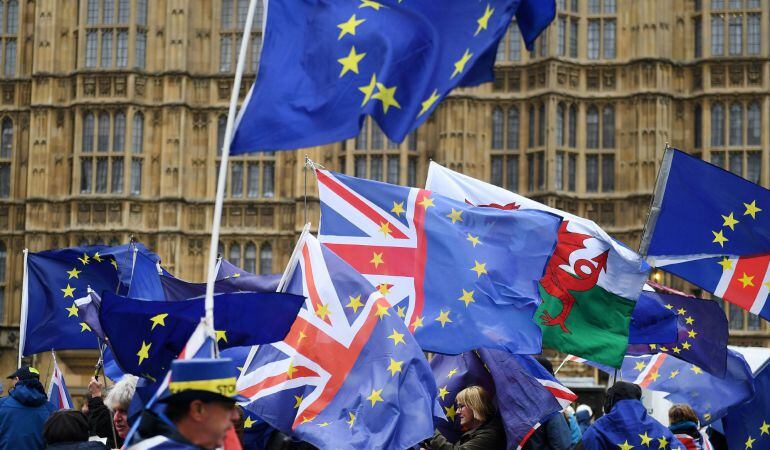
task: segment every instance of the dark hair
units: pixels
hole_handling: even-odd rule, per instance
[[[551,362],[547,357],[543,356],[537,356],[535,359],[552,375],[554,375],[554,371],[553,366]]]
[[[640,400],[642,395],[642,391],[640,387],[633,383],[622,381],[618,381],[607,390],[603,408],[605,414],[609,414],[612,408],[619,400]]]
[[[43,437],[47,444],[52,444],[70,442],[81,442],[88,441],[89,437],[89,432],[88,423],[83,413],[77,410],[70,409],[66,410],[57,411],[51,414],[43,426]]]
[[[164,413],[170,421],[175,422],[183,418],[188,414],[190,405],[193,399],[181,399],[168,402]]]
[[[671,407],[668,413],[670,423],[673,424],[689,421],[698,424],[699,422],[697,415],[693,409],[689,405],[685,404],[676,404]]]
[[[165,416],[174,423],[188,415],[191,403],[196,400],[200,401],[205,404],[215,403],[219,403],[231,406],[235,406],[235,401],[228,400],[223,397],[206,392],[194,391],[185,391],[169,399],[166,404]]]

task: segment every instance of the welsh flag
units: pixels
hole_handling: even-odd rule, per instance
[[[453,171],[431,161],[425,189],[474,205],[513,210],[536,209],[550,212],[562,216],[564,220],[559,231],[557,245],[539,287],[543,301],[534,317],[543,331],[543,345],[561,351],[615,367],[621,367],[628,342],[629,326],[631,314],[646,279],[649,268],[639,255],[612,238],[594,222],[547,206],[501,188]]]

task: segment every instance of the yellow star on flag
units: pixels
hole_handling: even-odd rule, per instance
[[[396,361],[395,359],[391,358],[390,359],[390,363],[387,369],[391,374],[391,376],[395,376],[396,373],[400,373],[402,370],[403,361]]]
[[[376,78],[376,74],[373,74],[369,84],[358,88],[365,96],[362,102],[361,106],[363,107],[372,97],[375,88],[377,83]]]
[[[320,427],[326,427],[330,424],[327,422],[325,422],[318,425]]]
[[[385,316],[390,316],[387,306],[381,304],[377,304],[377,312],[375,313],[376,317],[382,319],[384,315]]]
[[[477,236],[473,236],[469,233],[468,232],[466,240],[470,241],[472,244],[474,248],[480,243],[479,237]]]
[[[660,374],[656,371],[653,372],[649,374],[651,375],[649,375],[652,381],[656,381],[660,376]]]
[[[761,433],[760,436],[764,435],[765,434],[769,434],[770,436],[770,424],[763,420],[763,423],[761,427],[760,428]]]
[[[232,277],[233,278],[239,278],[241,275],[242,274],[237,272],[233,274]]]
[[[355,35],[356,33],[356,28],[366,20],[364,19],[357,19],[354,13],[347,21],[337,25],[337,27],[341,30],[337,40],[341,40],[346,34]]]
[[[463,294],[462,295],[458,300],[463,301],[465,304],[466,308],[468,307],[470,303],[475,302],[475,300],[473,297],[474,292],[473,290],[469,291],[462,289]]]
[[[395,94],[397,87],[395,86],[388,88],[383,84],[378,82],[377,85],[378,92],[373,95],[372,98],[380,100],[383,108],[383,112],[387,114],[388,111],[391,106],[400,109],[401,107],[397,100],[395,98]]]
[[[452,212],[445,217],[447,217],[451,219],[453,224],[454,224],[459,221],[459,222],[463,222],[462,215],[462,210],[456,210],[452,207]]]
[[[653,350],[657,348],[657,344],[649,344],[650,349]]]
[[[316,314],[320,319],[325,321],[327,316],[330,315],[329,310],[328,312],[329,306],[328,304],[324,304],[320,306],[316,312]]]
[[[688,336],[691,338],[695,338],[696,337],[698,333],[697,332],[693,330],[689,330],[688,332]]]
[[[422,102],[421,103],[422,107],[420,112],[417,117],[419,117],[428,111],[436,102],[439,98],[437,89],[436,91],[435,89],[430,96],[429,98]]]
[[[301,424],[306,424],[304,423],[312,422],[314,419],[314,417],[311,417],[309,418],[305,416],[303,416],[303,420],[302,420]]]
[[[87,265],[88,264],[90,260],[89,256],[85,253],[84,253],[82,258],[77,258],[83,265]]]
[[[734,230],[734,225],[739,223],[740,222],[733,218],[733,212],[732,212],[727,216],[723,215],[720,217],[722,217],[724,221],[723,226],[728,227],[732,230]]]
[[[482,17],[477,20],[478,26],[477,30],[474,34],[474,36],[478,35],[482,30],[486,30],[488,27],[488,22],[490,18],[495,10],[493,7],[492,9],[488,3],[485,10],[485,11]]]
[[[293,407],[294,409],[299,408],[304,398],[300,394],[300,396],[295,395],[294,397],[295,399],[295,403]]]
[[[415,331],[420,327],[423,326],[423,317],[421,316],[416,316],[411,325]]]
[[[359,73],[358,64],[361,60],[365,57],[366,53],[356,53],[356,50],[354,46],[352,46],[350,52],[346,57],[340,58],[337,60],[342,66],[342,68],[339,76],[340,78],[348,72]]]
[[[686,324],[691,325],[694,323],[694,318],[690,316],[688,316],[685,320]]]
[[[449,407],[444,407],[446,417],[451,421],[449,422],[454,422],[455,417],[456,415],[456,411],[454,405],[450,405]]]
[[[81,329],[81,333],[87,331],[92,331],[89,325],[84,322],[80,322]]]
[[[390,211],[400,217],[401,214],[405,213],[404,204],[404,202],[398,202],[393,201],[393,207]]]
[[[471,270],[477,273],[477,276],[479,279],[482,274],[487,274],[486,265],[486,263],[480,263],[474,259],[475,263],[474,267],[469,270]]]
[[[76,278],[80,278],[78,276],[82,271],[77,270],[77,268],[73,268],[72,270],[65,272],[69,275],[68,279]]]
[[[668,445],[669,443],[665,437],[666,436],[662,436],[662,437],[657,439],[659,443],[659,449],[665,449]]]
[[[383,7],[387,9],[385,6],[375,1],[371,0],[361,0],[362,5],[359,5],[359,9],[369,7],[373,9],[378,11],[379,9]]]
[[[70,307],[66,308],[65,309],[69,312],[68,317],[72,317],[73,316],[78,317],[78,311],[77,307],[74,302]]]
[[[439,389],[439,393],[438,394],[442,401],[446,400],[445,399],[445,397],[449,392],[449,390],[447,388],[447,384]]]
[[[753,282],[754,276],[750,276],[746,273],[744,271],[742,278],[739,279],[743,286],[744,289],[748,286],[754,287],[754,284]]]
[[[377,289],[382,296],[385,296],[389,294],[390,292],[390,288],[387,283],[383,283],[379,285],[378,284]]]
[[[352,412],[348,412],[349,416],[349,420],[346,421],[350,428],[352,428],[354,424],[356,419],[356,415]]]
[[[371,394],[366,399],[370,401],[371,402],[371,406],[374,407],[377,402],[382,402],[384,401],[381,396],[383,389],[378,389],[380,390],[372,390]]]
[[[379,253],[373,252],[373,256],[371,260],[369,262],[373,264],[374,264],[375,268],[378,268],[379,265],[384,263],[382,256],[383,256],[383,253]]]
[[[684,308],[680,308],[677,310],[677,314],[680,315],[682,315],[686,313],[686,310]]]
[[[297,345],[299,345],[303,339],[307,337],[307,336],[304,332],[300,331],[299,333],[299,337],[297,341]]]
[[[364,306],[362,302],[360,300],[362,295],[358,295],[354,297],[353,296],[349,296],[349,303],[345,306],[353,309],[356,314],[358,309],[359,308]]]
[[[144,360],[148,358],[149,358],[149,352],[152,343],[146,343],[143,339],[142,344],[140,349],[136,354],[139,358],[138,366],[139,365],[141,365]]]
[[[458,370],[457,368],[454,368],[450,370],[447,375],[447,378],[451,378],[456,374]]]
[[[746,209],[744,216],[747,215],[751,215],[752,219],[753,219],[757,218],[755,216],[757,212],[761,212],[763,210],[756,206],[756,202],[755,200],[750,203],[751,204],[743,203],[743,204]]]
[[[379,231],[383,233],[384,237],[387,237],[391,235],[392,231],[389,226],[389,222],[381,222],[380,225]]]
[[[290,361],[288,368],[286,372],[288,379],[292,379],[294,374],[294,373],[298,371],[292,363]]]
[[[404,334],[400,333],[399,333],[394,329],[391,335],[388,336],[388,338],[393,340],[395,347],[400,341],[400,343],[405,344],[404,338]]]
[[[672,350],[675,354],[679,354],[681,351],[682,350],[678,347],[673,347]]]
[[[449,317],[449,315],[451,311],[446,311],[441,310],[440,313],[439,317],[435,320],[441,323],[442,329],[446,324],[447,323],[451,323],[452,321]]]
[[[713,243],[717,243],[722,247],[724,247],[724,242],[726,242],[730,240],[723,235],[723,230],[719,230],[719,232],[713,231],[712,232],[714,235]]]
[[[226,343],[228,342],[227,339],[226,330],[215,330],[215,334],[216,340],[218,343],[221,339],[222,340]]]
[[[455,69],[450,77],[452,79],[459,74],[462,73],[467,63],[473,56],[473,54],[469,52],[469,49],[466,49],[462,57],[456,62],[454,64]]]
[[[682,343],[682,347],[686,350],[690,350],[689,349],[691,346],[692,345],[688,342],[686,341]]]
[[[674,305],[669,304],[665,305],[666,308],[670,310],[671,310],[675,307],[672,306]]]
[[[701,369],[697,366],[693,365],[690,369],[696,374],[701,374],[703,373]]]
[[[745,443],[745,448],[748,449],[753,448],[753,444],[756,440],[757,439],[753,439],[750,435]]]
[[[436,207],[435,206],[433,202],[433,199],[428,196],[425,196],[418,204],[426,209],[432,206]]]
[[[617,444],[620,449],[623,450],[630,450],[634,447],[631,445],[629,445],[627,439],[625,442],[621,444]]]
[[[406,313],[405,311],[405,307],[401,306],[397,306],[396,309],[397,316],[401,318],[405,318]]]
[[[98,251],[93,255],[93,259],[98,262],[102,262],[101,256]]]
[[[646,366],[645,362],[639,361],[635,363],[635,370],[642,371],[643,371]]]
[[[110,263],[115,269],[116,270],[118,270],[118,265],[116,260],[114,259],[112,259]]]
[[[677,370],[673,370],[669,375],[669,379],[672,379],[676,377],[680,372]]]
[[[155,327],[159,325],[161,326],[165,326],[165,322],[164,321],[167,316],[168,318],[168,313],[162,313],[149,318],[152,323],[151,331],[152,329],[153,331]]]
[[[720,261],[718,263],[721,267],[722,265],[723,270],[732,270],[733,268],[733,263],[729,258],[725,257]]]
[[[647,432],[643,433],[645,434],[641,434],[637,435],[642,439],[641,445],[644,445],[648,447],[650,446],[650,443],[652,440],[651,436],[650,438]]]
[[[74,294],[75,288],[71,287],[68,283],[67,286],[68,287],[61,289],[60,289],[63,293],[64,294],[63,296],[64,298],[69,297],[74,298]]]
[[[250,416],[246,416],[246,418],[244,422],[244,429],[249,429],[256,423]]]
[[[668,348],[664,346],[660,346],[660,350],[664,352],[667,352],[668,350]]]

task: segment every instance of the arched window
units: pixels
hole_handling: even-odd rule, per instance
[[[243,269],[250,273],[256,273],[256,246],[251,242],[246,245],[245,252],[244,265]]]
[[[536,111],[534,106],[529,106],[528,117],[529,121],[528,128],[528,147],[535,147],[535,141],[536,119]]]
[[[266,243],[262,244],[260,251],[260,274],[268,274],[272,273],[272,248],[270,243]]]
[[[590,106],[587,111],[586,116],[586,147],[593,149],[598,148],[599,144],[599,118],[598,109],[594,106]]]
[[[556,142],[557,146],[564,146],[564,117],[565,109],[564,104],[561,102],[557,104],[556,115]]]
[[[99,114],[98,125],[97,147],[97,151],[101,152],[105,152],[109,150],[110,119],[109,113],[103,112]]]
[[[120,152],[125,150],[126,122],[125,113],[120,112],[115,115],[113,126],[113,151]]]
[[[545,104],[541,103],[539,108],[538,137],[538,145],[541,146],[545,145],[545,135],[546,123],[545,116],[546,118],[545,111]]]
[[[757,102],[753,102],[748,106],[747,117],[747,145],[761,145],[761,116],[760,107]]]
[[[724,137],[725,117],[723,103],[714,103],[711,108],[711,146],[724,146],[725,142]]]
[[[732,146],[742,145],[744,141],[743,136],[743,108],[741,104],[737,103],[733,103],[730,108],[730,116],[729,121],[730,125],[729,144]]]
[[[217,155],[222,155],[222,149],[224,142],[226,128],[227,118],[225,115],[219,115],[217,123]]]
[[[695,148],[702,148],[702,107],[698,103],[694,109],[694,134],[693,139]]]
[[[220,21],[220,28],[224,29],[228,29],[232,27],[232,15],[233,9],[232,5],[233,0],[222,0],[221,14]]]
[[[492,149],[503,149],[503,112],[501,107],[497,106],[493,108],[492,117],[492,141],[491,145]]]
[[[514,106],[508,110],[507,144],[507,149],[519,149],[519,111],[518,107]]]
[[[615,115],[614,106],[608,105],[604,107],[602,115],[602,144],[603,148],[615,148]]]
[[[577,113],[577,108],[574,104],[569,107],[568,128],[568,143],[569,147],[574,148],[576,147],[576,135]]]
[[[82,138],[83,136],[82,145],[82,152],[93,152],[94,128],[95,122],[93,113],[87,112],[84,116],[83,123]]]
[[[241,246],[237,243],[232,243],[229,250],[228,261],[240,267],[242,266],[241,257]]]
[[[0,134],[0,158],[11,158],[13,145],[13,121],[9,118],[4,118],[2,122]]]
[[[7,7],[6,24],[5,30],[6,34],[16,34],[18,27],[18,4],[17,0],[10,0]]]

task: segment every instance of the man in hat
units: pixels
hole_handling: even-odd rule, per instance
[[[48,400],[45,390],[39,379],[39,371],[33,367],[22,366],[7,378],[13,380],[14,386],[6,397],[0,398],[0,450],[28,449],[32,450],[43,449],[45,445],[42,435],[44,424],[48,418],[56,409]]]
[[[161,449],[166,450],[199,449],[212,450],[222,446],[226,435],[238,417],[236,402],[248,400],[236,393],[236,368],[230,358],[221,359],[201,359],[177,360],[172,363],[168,393],[159,401],[166,405],[163,413],[147,410],[143,413],[137,433],[139,437],[139,442],[129,448],[134,450]]]

